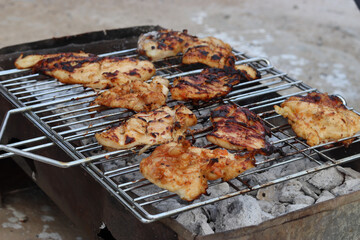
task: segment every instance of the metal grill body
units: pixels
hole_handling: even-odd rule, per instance
[[[111,109],[99,112],[91,111],[98,106],[88,106],[98,94],[92,90],[78,85],[65,85],[52,78],[34,73],[29,70],[19,70],[9,68],[0,72],[0,91],[16,108],[8,112],[4,120],[1,137],[14,114],[23,114],[45,134],[35,138],[22,140],[12,144],[1,145],[1,149],[8,152],[0,156],[4,158],[17,154],[56,166],[65,168],[81,164],[82,168],[93,177],[143,223],[148,223],[195,208],[282,182],[319,171],[327,168],[351,162],[360,158],[360,153],[354,153],[340,145],[331,143],[310,147],[293,133],[286,120],[274,112],[273,106],[280,104],[289,97],[296,95],[303,95],[317,90],[291,77],[275,68],[268,59],[248,57],[245,53],[233,50],[237,57],[237,64],[249,64],[261,73],[261,79],[236,85],[231,93],[224,98],[200,103],[196,105],[185,103],[197,116],[200,123],[194,128],[195,132],[196,146],[215,148],[204,139],[209,130],[209,111],[222,104],[231,103],[248,108],[257,113],[271,130],[272,134],[271,143],[280,149],[287,147],[287,152],[280,154],[274,154],[267,157],[257,156],[257,167],[242,174],[229,182],[231,189],[230,193],[219,197],[210,197],[206,200],[189,203],[164,211],[159,210],[156,206],[178,196],[155,186],[141,176],[139,172],[139,163],[142,157],[137,154],[140,149],[120,150],[110,152],[104,151],[94,138],[94,134],[118,125],[134,113],[124,109]],[[250,185],[246,183],[249,176],[283,165],[293,163],[298,161],[312,161],[317,166],[265,182],[260,182]],[[157,75],[162,76],[172,81],[175,77],[199,73],[204,66],[198,65],[186,66],[181,64],[181,57],[174,57],[163,61],[153,62],[157,69]],[[132,38],[125,45],[125,49],[101,52],[101,48],[90,52],[103,56],[139,57],[136,52],[136,38]],[[53,146],[54,144],[58,146],[71,157],[72,161],[65,162],[31,153],[33,151]],[[355,135],[356,140],[350,145],[349,149],[357,148],[359,141],[359,135]],[[72,46],[71,51],[87,50],[82,47]],[[167,104],[173,106],[178,103],[169,97]],[[216,186],[221,181],[212,181],[208,187]],[[155,148],[151,148],[145,153],[149,154]]]

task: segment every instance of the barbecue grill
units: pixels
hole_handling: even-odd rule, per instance
[[[257,113],[271,130],[272,134],[271,143],[279,149],[278,153],[267,157],[257,157],[257,168],[249,170],[230,181],[231,191],[225,195],[214,197],[209,196],[206,200],[187,203],[163,211],[156,206],[178,197],[172,193],[154,186],[139,173],[139,149],[106,151],[94,140],[94,134],[115,126],[127,119],[133,112],[122,109],[110,109],[99,112],[89,104],[98,94],[92,90],[78,85],[65,85],[54,79],[26,70],[13,69],[13,63],[20,53],[30,54],[82,51],[105,56],[138,57],[136,50],[137,37],[142,33],[160,29],[159,25],[138,27],[97,32],[7,47],[0,50],[0,90],[3,98],[1,112],[4,117],[0,133],[1,142],[0,149],[4,151],[0,158],[14,157],[17,162],[62,209],[77,223],[83,221],[80,225],[93,230],[101,225],[100,220],[104,222],[115,237],[127,236],[127,231],[138,232],[130,235],[135,238],[145,238],[151,234],[160,238],[190,238],[195,237],[174,221],[171,217],[179,213],[273,185],[339,165],[349,164],[360,158],[359,145],[359,134],[355,135],[355,140],[348,148],[334,143],[330,143],[309,147],[304,140],[296,137],[285,119],[275,113],[273,107],[291,96],[306,94],[317,90],[275,68],[267,58],[249,57],[246,53],[234,50],[238,64],[249,64],[261,73],[261,79],[236,85],[231,93],[222,99],[195,104],[185,103],[197,116],[200,123],[195,128],[194,134],[187,137],[196,140],[195,145],[210,148],[215,147],[204,140],[209,131],[209,111],[219,105],[229,103],[248,108]],[[318,212],[317,219],[307,221],[331,221],[331,217],[319,214],[324,211],[348,211],[339,209],[350,204],[359,204],[360,194],[356,192],[345,197],[341,197],[266,222],[257,227],[252,227],[229,233],[214,234],[211,238],[251,236],[273,229],[284,223],[296,225],[296,219],[313,218]],[[314,162],[317,166],[265,182],[248,184],[247,180],[248,176],[279,166],[305,160]],[[185,66],[181,64],[181,57],[173,57],[168,59],[154,62],[158,74],[172,81],[176,77],[199,73],[204,66],[200,65]],[[170,98],[166,104],[173,106],[178,103]],[[216,186],[220,181],[210,182],[209,188]],[[151,148],[144,154],[148,154],[155,148]],[[143,228],[141,232],[136,231],[138,227]],[[286,147],[287,151],[281,151]]]

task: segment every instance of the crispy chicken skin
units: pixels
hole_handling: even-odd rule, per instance
[[[225,69],[214,68],[210,68],[204,69],[201,73],[194,75],[190,76],[178,77],[174,79],[173,86],[170,90],[173,99],[177,100],[188,101],[193,101],[195,102],[200,100],[207,101],[216,98],[222,97],[226,95],[231,91],[233,86],[243,81],[247,81],[245,75],[241,71],[228,67],[223,68]]]
[[[115,127],[101,133],[97,133],[95,136],[98,142],[106,148],[110,150],[115,149],[125,149],[134,147],[140,145],[152,145],[161,144],[177,140],[184,137],[185,133],[189,127],[194,125],[198,122],[196,116],[189,109],[182,105],[176,105],[173,110],[167,106],[158,109],[147,113],[142,112],[134,115],[124,123],[117,127]]]
[[[60,54],[47,55],[51,57],[45,57],[39,61],[33,60],[30,61],[31,55],[17,61],[17,65],[21,65],[21,61],[29,57],[28,62],[37,62],[32,67],[33,71],[41,73],[53,77],[66,84],[81,84],[87,87],[98,89],[103,89],[112,87],[116,84],[124,84],[133,80],[145,81],[151,78],[155,73],[155,66],[149,61],[139,60],[134,58],[104,57],[90,56],[88,57],[71,53],[58,53]],[[33,55],[35,59],[40,59],[38,55]],[[26,64],[22,64],[24,67]]]
[[[249,154],[242,156],[232,154],[225,150],[221,149],[217,149],[213,150],[195,147],[191,145],[187,140],[180,143],[173,142],[166,144],[157,147],[149,157],[143,159],[140,164],[140,172],[151,182],[162,188],[166,189],[179,195],[181,199],[191,201],[199,197],[200,195],[205,193],[208,186],[207,180],[214,180],[222,178],[225,182],[235,177],[254,166],[253,156]]]
[[[212,37],[208,37],[206,38],[198,39],[197,41],[193,41],[189,46],[190,47],[185,48],[184,54],[182,60],[182,64],[188,64],[201,63],[214,68],[224,68],[225,66],[234,67],[236,59],[229,44],[225,43],[219,39]]]
[[[214,128],[212,132],[206,136],[209,141],[217,145],[230,150],[242,150],[255,151],[259,153],[266,154],[271,153],[272,148],[265,138],[266,135],[270,135],[270,130],[265,125],[259,116],[249,110],[249,109],[232,105],[222,105],[213,110],[209,116]]]
[[[181,52],[193,41],[197,38],[188,34],[186,29],[181,32],[165,29],[163,30],[155,31],[143,34],[139,37],[138,44],[138,54],[147,56],[150,59],[154,61],[167,58],[168,57],[175,56]]]
[[[274,106],[276,112],[286,118],[294,131],[296,135],[306,140],[308,145],[313,146],[320,144],[338,140],[346,137],[350,137],[360,131],[360,116],[346,108],[338,97],[324,93],[320,93],[312,92],[305,96],[295,96],[291,97],[281,104],[281,106]],[[344,142],[344,144],[350,144],[353,140],[351,139]]]
[[[118,85],[110,89],[105,91],[93,101],[90,105],[99,105],[108,107],[113,108],[124,108],[138,112],[143,111],[148,111],[156,109],[166,104],[166,101],[169,90],[168,87],[170,82],[166,79],[158,76],[155,76],[151,83],[148,83],[137,80],[132,81],[126,84]]]
[[[240,70],[245,76],[245,78],[249,81],[259,79],[261,78],[261,76],[260,72],[256,69],[252,67],[251,66],[246,64],[241,64],[243,65],[236,65],[235,68],[236,70]]]
[[[15,63],[16,68],[21,69],[31,68],[35,66],[36,64],[42,60],[50,58],[57,58],[59,62],[60,61],[70,61],[77,60],[89,57],[94,57],[95,55],[87,53],[80,52],[80,53],[73,52],[70,52],[66,53],[46,54],[39,55],[41,54],[31,55],[29,55],[25,57],[24,57],[22,53],[16,60]]]

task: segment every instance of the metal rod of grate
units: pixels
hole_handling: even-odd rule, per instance
[[[209,111],[223,103],[230,103],[237,104],[257,112],[271,129],[273,136],[273,145],[286,146],[291,150],[283,155],[272,155],[264,160],[257,160],[257,167],[242,174],[230,181],[232,188],[231,193],[223,196],[210,198],[204,201],[189,204],[166,211],[159,211],[155,205],[178,196],[153,185],[139,173],[139,160],[134,161],[137,157],[138,149],[120,150],[109,152],[103,151],[101,146],[94,140],[94,134],[124,121],[134,113],[121,109],[98,111],[96,106],[88,106],[98,94],[90,89],[85,89],[79,85],[65,85],[54,79],[34,74],[29,71],[13,69],[0,71],[1,78],[0,82],[1,90],[20,107],[11,113],[22,113],[29,114],[46,136],[21,141],[17,143],[5,145],[0,145],[0,149],[10,152],[0,155],[0,159],[17,154],[27,153],[34,159],[56,165],[56,160],[43,158],[37,159],[30,152],[61,143],[75,160],[69,163],[59,163],[64,166],[71,166],[80,164],[124,205],[141,221],[147,223],[201,206],[298,177],[360,158],[359,154],[354,155],[340,159],[335,159],[327,155],[328,152],[342,146],[336,146],[331,143],[310,147],[300,139],[288,132],[289,124],[279,124],[281,117],[271,110],[273,105],[279,104],[289,97],[296,95],[303,95],[316,90],[278,70],[272,66],[268,60],[263,58],[250,58],[245,53],[235,52],[238,59],[237,64],[249,64],[257,69],[262,75],[261,79],[236,85],[233,91],[223,99],[195,106],[184,103],[198,115],[199,122],[208,120]],[[260,183],[252,186],[245,184],[243,178],[276,167],[304,160],[311,160],[318,166],[264,183]],[[175,57],[167,61],[156,61],[157,74],[167,78],[171,81],[176,77],[199,73],[203,69],[199,68],[184,71],[182,65],[173,62],[180,58]],[[136,49],[127,49],[121,51],[106,53],[99,55],[104,56],[118,55],[123,56],[136,56]],[[212,129],[204,125],[203,129],[196,129],[194,136],[188,136],[196,140],[203,139]],[[20,146],[34,144],[34,146],[18,149]],[[209,188],[220,183],[217,181],[210,183]],[[359,142],[359,135],[356,134],[354,144]],[[174,100],[169,100],[167,104],[175,104]],[[216,147],[210,144],[205,146],[211,148]],[[108,162],[113,168],[107,169]],[[3,134],[5,128],[2,128],[0,138]],[[324,159],[329,162],[324,163],[320,158]],[[38,144],[41,140],[46,142]],[[9,113],[6,118],[10,117]]]

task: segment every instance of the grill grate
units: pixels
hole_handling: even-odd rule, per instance
[[[229,182],[231,189],[230,193],[219,197],[208,196],[200,201],[182,204],[167,210],[159,210],[158,205],[166,204],[178,197],[174,194],[159,188],[143,178],[138,169],[140,158],[136,153],[139,149],[121,150],[110,152],[104,152],[94,138],[94,134],[116,125],[128,118],[134,113],[123,109],[111,109],[100,112],[96,111],[97,106],[89,106],[90,102],[95,98],[96,94],[93,90],[84,88],[78,85],[65,85],[54,79],[25,70],[10,69],[0,72],[0,90],[4,96],[12,102],[17,108],[8,112],[0,134],[2,136],[11,113],[23,113],[46,135],[2,146],[7,153],[0,155],[3,158],[18,154],[61,167],[67,167],[79,164],[95,178],[140,220],[145,223],[150,222],[188,210],[291,179],[355,160],[359,158],[360,154],[338,157],[334,157],[331,153],[336,150],[344,151],[343,146],[334,146],[330,143],[313,147],[309,147],[303,140],[296,137],[285,120],[274,112],[273,105],[279,104],[289,97],[296,95],[303,95],[316,90],[278,70],[272,66],[268,60],[263,58],[250,58],[244,53],[234,51],[238,59],[237,64],[248,63],[260,71],[262,78],[256,81],[241,83],[234,87],[233,91],[224,99],[201,104],[196,106],[186,103],[187,107],[193,110],[201,124],[195,125],[195,132],[196,145],[211,148],[215,147],[204,140],[206,135],[209,131],[209,111],[222,103],[232,103],[248,108],[261,116],[272,132],[272,144],[287,151],[281,154],[277,153],[267,157],[257,156],[257,167],[242,174]],[[267,182],[247,183],[248,177],[279,166],[293,163],[298,161],[310,161],[314,163],[315,167],[284,176]],[[202,66],[181,66],[179,57],[174,57],[165,61],[158,61],[154,63],[157,69],[157,74],[165,77],[171,80],[176,77],[200,72]],[[30,152],[54,145],[58,145],[75,160],[65,163],[31,154]],[[135,48],[101,54],[98,56],[137,56]],[[211,181],[209,188],[216,186],[221,181]],[[356,146],[359,142],[359,135],[355,135],[356,139],[351,145]],[[170,99],[167,104],[172,106],[178,103]],[[21,149],[21,147],[32,143],[33,146]]]

